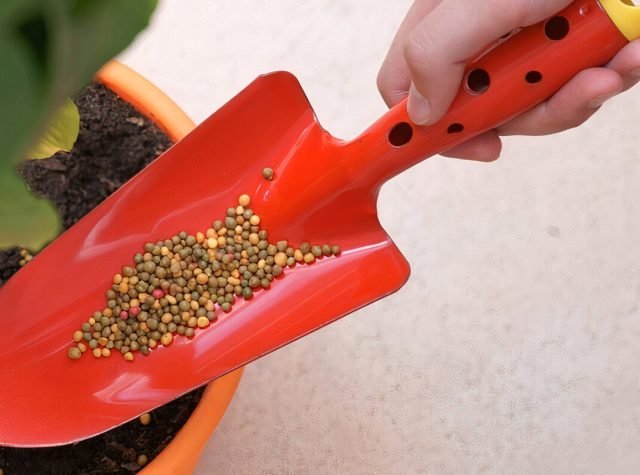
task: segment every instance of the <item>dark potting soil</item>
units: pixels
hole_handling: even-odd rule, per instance
[[[32,191],[50,199],[58,209],[65,229],[71,226],[171,145],[167,136],[132,107],[102,85],[92,83],[73,98],[80,111],[81,125],[79,137],[71,153],[61,152],[48,159],[23,162],[19,169]],[[203,389],[199,389],[153,411],[151,424],[144,426],[137,419],[101,435],[75,444],[57,447],[31,449],[0,447],[0,468],[5,475],[106,475],[135,473],[141,468],[136,461],[138,456],[144,454],[151,460],[166,447],[186,421],[201,398]],[[0,251],[0,285],[18,270],[21,257],[18,248]]]
[[[22,258],[19,252],[19,248],[12,248],[12,249],[0,251],[0,286],[13,275],[20,267],[19,262]]]
[[[46,196],[54,203],[60,213],[65,229],[72,225],[168,148],[172,143],[164,133],[127,103],[121,100],[112,92],[101,84],[91,84],[74,98],[81,115],[81,127],[79,136],[71,152],[60,152],[48,159],[24,161],[20,171],[33,192]]]

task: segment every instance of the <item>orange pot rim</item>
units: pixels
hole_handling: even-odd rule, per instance
[[[185,424],[166,448],[141,471],[141,475],[180,475],[192,473],[196,465],[202,450],[223,416],[234,395],[242,374],[242,367],[208,384],[200,402]],[[173,141],[180,140],[195,127],[194,123],[172,100],[153,84],[128,67],[116,61],[111,61],[96,74],[95,79],[103,84],[161,128]]]

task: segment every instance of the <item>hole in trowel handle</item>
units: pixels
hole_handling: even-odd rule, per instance
[[[480,94],[485,92],[489,89],[491,81],[490,75],[486,70],[482,69],[476,69],[469,72],[466,78],[465,84],[467,91],[473,94]]]
[[[556,16],[551,18],[545,23],[544,28],[545,34],[549,39],[554,41],[558,41],[566,37],[569,32],[570,28],[569,21],[565,17],[561,16]]]
[[[413,128],[409,123],[405,122],[401,122],[392,127],[388,135],[388,140],[391,145],[395,147],[400,147],[405,145],[412,139],[413,133]]]
[[[459,123],[453,123],[448,127],[447,132],[447,133],[452,134],[460,133],[464,131],[464,125]]]
[[[542,74],[538,71],[530,71],[526,74],[525,79],[527,83],[534,84],[540,82],[543,78]]]

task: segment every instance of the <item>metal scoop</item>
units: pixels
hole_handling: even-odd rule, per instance
[[[409,265],[379,223],[375,206],[381,184],[422,160],[492,128],[548,98],[580,70],[605,63],[628,42],[595,0],[577,2],[551,20],[520,31],[495,45],[469,65],[464,84],[447,116],[433,127],[411,126],[403,103],[388,112],[354,141],[340,141],[321,128],[298,82],[291,74],[282,72],[263,75],[44,250],[0,290],[0,444],[15,446],[41,446],[68,443],[96,435],[146,412],[399,289],[409,276]],[[252,206],[273,241],[287,238],[291,242],[338,243],[343,254],[284,271],[269,290],[257,292],[253,301],[240,301],[209,328],[197,332],[193,339],[176,337],[171,346],[158,348],[149,355],[128,363],[118,355],[97,360],[87,354],[78,361],[67,358],[72,333],[95,311],[103,308],[112,277],[147,242],[165,239],[182,230],[192,233],[204,230],[245,192],[253,198]],[[265,166],[275,171],[274,181],[266,181],[260,173]]]

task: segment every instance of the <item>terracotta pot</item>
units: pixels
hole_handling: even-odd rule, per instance
[[[204,446],[216,428],[233,396],[242,374],[241,368],[209,384],[201,400],[187,422],[168,446],[139,473],[146,475],[182,475],[192,473]],[[95,79],[106,86],[159,126],[174,141],[179,140],[191,131],[196,125],[174,102],[156,87],[134,71],[118,62],[114,61],[104,66],[97,74]]]

